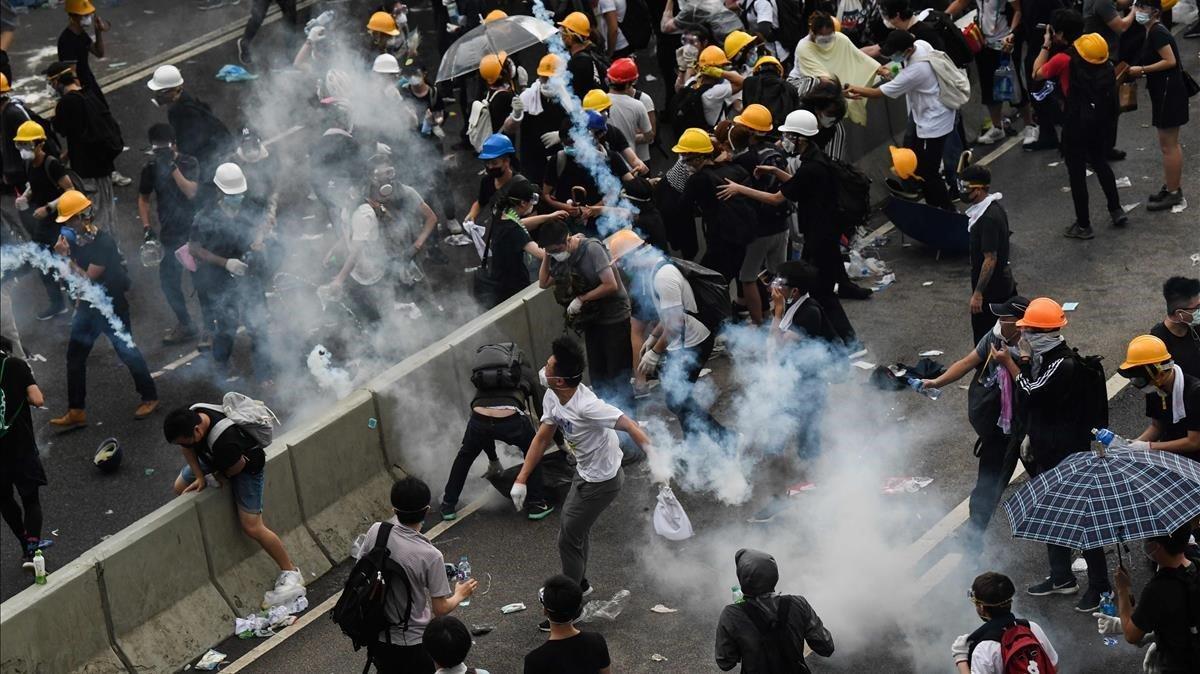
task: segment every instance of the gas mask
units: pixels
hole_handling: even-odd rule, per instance
[[[394,192],[394,186],[392,182],[395,176],[395,171],[394,167],[388,166],[375,168],[372,177],[372,185],[376,193],[382,198],[390,197]]]

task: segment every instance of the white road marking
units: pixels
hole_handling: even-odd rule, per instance
[[[181,367],[200,355],[198,349],[193,351],[173,361],[162,368],[152,373],[151,376],[156,379],[169,372]]]

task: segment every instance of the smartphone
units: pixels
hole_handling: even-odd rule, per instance
[[[1038,31],[1040,31],[1044,32],[1049,26],[1049,24],[1043,23],[1039,23],[1035,26]]]

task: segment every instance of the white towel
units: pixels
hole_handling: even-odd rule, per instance
[[[992,202],[1002,198],[1002,193],[999,192],[990,194],[981,201],[967,207],[965,213],[968,217],[968,231],[970,231],[979,218],[983,215]]]
[[[542,81],[537,79],[532,85],[520,93],[520,99],[524,106],[526,114],[537,116],[541,114],[544,110],[542,99],[540,94]]]
[[[1174,380],[1172,392],[1172,423],[1179,423],[1186,415],[1186,411],[1184,401],[1184,374],[1181,368],[1177,364],[1172,366],[1174,373]]]

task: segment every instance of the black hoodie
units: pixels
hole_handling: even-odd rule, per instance
[[[825,657],[832,655],[834,648],[832,636],[805,598],[797,595],[780,595],[774,591],[778,580],[778,567],[773,557],[767,553],[751,549],[741,549],[735,555],[737,574],[746,603],[752,603],[766,614],[770,620],[775,620],[781,601],[791,601],[788,616],[788,627],[798,651],[802,653],[805,642],[816,653]],[[761,635],[741,604],[731,604],[724,608],[718,622],[715,647],[716,662],[722,671],[730,671],[740,662],[742,674],[785,674],[768,671],[763,661]],[[806,665],[801,661],[795,671],[808,672]]]

